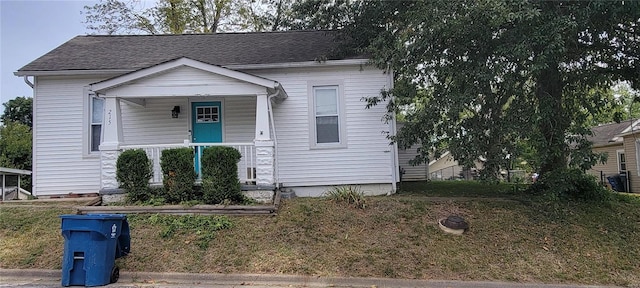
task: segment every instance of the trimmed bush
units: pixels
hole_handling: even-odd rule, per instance
[[[244,198],[241,192],[237,169],[237,163],[242,157],[239,151],[233,147],[219,146],[215,146],[204,149],[202,157],[202,170],[203,178],[202,183],[203,199],[206,204],[217,204],[229,201],[234,202],[242,202]]]
[[[532,188],[537,192],[541,192],[553,200],[571,200],[594,201],[603,201],[611,199],[611,193],[605,188],[598,183],[596,178],[592,175],[587,174],[579,169],[568,169],[564,168],[551,171],[541,176],[539,180],[535,182]]]
[[[149,187],[149,181],[152,176],[152,168],[151,161],[143,150],[139,149],[135,149],[133,150],[126,150],[119,155],[116,165],[116,177],[120,184],[120,187],[126,191],[129,201],[134,202],[141,202],[146,201],[151,198],[151,195]]]
[[[161,157],[161,166],[163,174],[163,179],[164,193],[163,198],[170,203],[180,203],[180,202],[193,200],[195,196],[194,193],[193,186],[196,178],[196,174],[194,168],[194,158],[193,149],[184,147],[186,148],[178,148],[163,150]]]

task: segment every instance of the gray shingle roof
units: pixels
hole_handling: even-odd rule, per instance
[[[633,121],[627,120],[620,123],[614,123],[597,126],[591,128],[594,135],[587,138],[589,140],[593,142],[593,146],[601,146],[618,142],[622,143],[622,137],[615,137],[622,133],[626,128],[630,127],[634,120]]]
[[[227,65],[260,64],[313,61],[326,58],[332,60],[330,56],[338,44],[334,40],[336,31],[288,31],[284,32],[199,34],[167,35],[91,36],[77,36],[18,70],[19,72],[36,71],[89,70],[136,70],[178,58],[185,57],[210,64],[223,66]]]

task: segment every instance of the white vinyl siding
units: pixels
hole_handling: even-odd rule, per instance
[[[89,134],[90,106],[84,86],[103,79],[88,78],[42,77],[36,77],[36,87],[34,95],[34,165],[34,184],[33,191],[35,196],[56,195],[74,193],[97,193],[100,187],[100,158],[96,155],[88,158],[86,153],[89,148]]]
[[[178,144],[190,139],[191,115],[191,102],[199,102],[222,101],[223,142],[253,142],[255,131],[255,97],[247,96],[231,96],[224,98],[202,97],[192,97],[190,102],[188,97],[180,98],[171,98],[167,97],[157,98],[147,98],[145,107],[140,107],[123,103],[122,108],[124,145]],[[178,118],[171,118],[171,109],[175,106],[181,106],[181,112]]]
[[[340,67],[305,68],[263,71],[257,70],[246,72],[277,81],[283,86],[289,97],[281,103],[273,105],[277,143],[278,180],[285,186],[293,187],[298,186],[394,183],[393,170],[393,147],[384,133],[390,131],[391,123],[385,123],[382,119],[386,111],[386,103],[382,103],[369,109],[365,109],[366,102],[362,101],[363,97],[377,96],[389,81],[390,74],[386,74],[377,69],[356,65]],[[314,149],[310,147],[310,134],[311,120],[309,87],[317,85],[330,85],[341,83],[344,99],[345,149]]]
[[[393,176],[395,152],[385,133],[391,131],[392,123],[385,123],[382,119],[386,111],[386,102],[366,110],[362,97],[377,96],[390,82],[390,76],[377,69],[354,65],[337,67],[295,68],[245,71],[251,74],[277,81],[283,86],[289,97],[281,103],[273,105],[277,151],[278,179],[285,187],[304,186],[363,184],[389,184],[395,181]],[[265,89],[252,84],[242,83],[196,69],[178,68],[156,77],[148,77],[131,86],[126,85],[110,90],[108,94],[145,99],[143,107],[122,102],[123,145],[183,143],[184,139],[190,139],[191,115],[191,102],[222,101],[223,142],[253,142],[255,135],[256,93],[265,94]],[[36,195],[56,195],[72,193],[97,193],[100,188],[100,162],[99,153],[87,155],[90,119],[89,110],[90,104],[83,87],[103,79],[74,79],[55,77],[38,77],[34,102],[36,115],[34,141],[34,178]],[[340,122],[345,124],[340,129],[341,149],[311,149],[310,144],[310,102],[309,87],[318,84],[340,86],[341,101]],[[244,91],[246,96],[224,96],[225,91]],[[174,106],[181,106],[179,118],[172,118],[171,111]]]
[[[190,139],[189,131],[190,123],[190,105],[187,98],[164,98],[146,98],[144,107],[130,105],[123,101],[121,105],[123,136],[123,145],[140,145],[163,144],[178,144]],[[172,118],[171,111],[174,106],[181,106],[181,112],[177,118]]]
[[[120,97],[132,97],[136,98],[186,96],[193,95],[206,96],[247,95],[263,94],[267,92],[264,87],[242,81],[228,77],[189,67],[180,67],[167,72],[141,79],[107,91],[106,95],[116,95]]]

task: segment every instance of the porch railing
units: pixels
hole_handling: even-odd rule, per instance
[[[142,149],[147,155],[152,162],[153,177],[150,181],[153,184],[162,184],[163,176],[160,164],[160,159],[163,150],[175,148],[190,147],[194,150],[195,159],[194,163],[198,181],[201,181],[201,174],[202,166],[201,164],[202,152],[205,148],[213,146],[225,146],[232,147],[238,150],[242,156],[238,164],[238,175],[241,183],[254,183],[256,179],[255,164],[256,160],[255,147],[254,143],[183,143],[179,144],[164,144],[142,145],[124,145],[120,147],[123,151],[134,149]]]

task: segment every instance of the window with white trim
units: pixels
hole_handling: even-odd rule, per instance
[[[627,170],[626,163],[626,159],[624,150],[617,150],[616,152],[617,156],[618,170],[621,171],[625,171]]]
[[[313,86],[313,115],[315,135],[315,144],[338,144],[342,143],[340,111],[341,110],[340,103],[339,86],[335,85],[331,86]]]
[[[638,176],[640,176],[640,140],[636,140],[635,145],[636,150],[635,153],[637,169]]]
[[[219,122],[219,107],[215,106],[198,106],[196,109],[196,119],[197,123],[206,123],[210,122],[215,123]]]
[[[90,115],[89,144],[90,152],[99,151],[99,146],[101,142],[102,126],[102,122],[104,111],[104,99],[96,97],[95,95],[92,95],[90,99]]]

